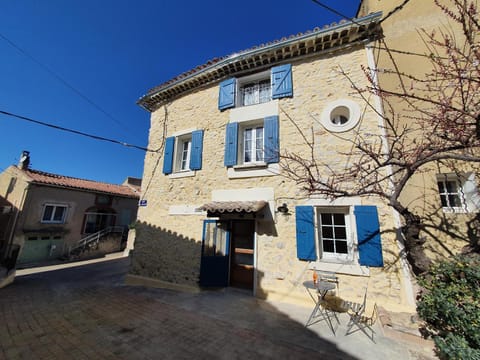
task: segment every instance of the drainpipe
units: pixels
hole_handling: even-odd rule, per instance
[[[402,225],[400,216],[395,209],[391,208],[394,221],[397,231],[397,245],[399,250],[402,270],[406,284],[405,285],[405,294],[407,302],[410,306],[415,306],[415,299],[412,281],[410,274],[409,266],[405,256],[405,248],[401,234],[399,231]],[[375,109],[379,115],[378,118],[378,123],[383,139],[383,150],[386,155],[389,149],[389,145],[387,139],[387,134],[384,119],[384,112],[381,100],[378,95],[374,94],[374,104]],[[374,84],[376,87],[378,84],[378,79],[372,43],[366,45],[367,62],[369,67],[371,70],[371,77]],[[392,165],[386,168],[390,179],[393,175]]]

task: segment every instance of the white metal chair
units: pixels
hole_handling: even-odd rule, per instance
[[[371,315],[367,316],[365,313],[366,309],[367,289],[365,291],[362,303],[350,302],[348,301],[344,302],[344,306],[348,315],[349,315],[350,319],[347,325],[347,330],[345,335],[349,335],[354,333],[358,331],[362,331],[370,340],[375,343],[374,336],[375,332],[372,326],[375,324],[378,314],[377,305],[375,304]]]

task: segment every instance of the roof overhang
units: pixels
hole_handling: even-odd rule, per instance
[[[216,214],[249,213],[255,213],[263,209],[269,202],[262,200],[256,201],[215,201],[204,204],[197,209],[202,211],[206,211],[210,214]]]
[[[377,12],[359,19],[355,19],[322,29],[317,28],[313,30],[252,48],[226,57],[214,59],[174,78],[152,89],[136,102],[147,111],[153,112],[165,103],[184,93],[221,80],[230,76],[246,74],[268,68],[275,64],[283,63],[298,58],[311,56],[320,53],[326,53],[342,49],[350,46],[379,38],[382,33],[381,28],[378,22],[381,18],[382,12]]]

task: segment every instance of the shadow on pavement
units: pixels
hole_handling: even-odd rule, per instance
[[[12,285],[0,291],[0,358],[12,359],[24,356],[63,358],[90,357],[98,359],[156,359],[161,358],[230,359],[234,358],[251,359],[256,358],[309,359],[326,356],[330,359],[356,359],[339,349],[336,344],[323,338],[264,301],[252,297],[244,292],[230,290],[204,291],[194,294],[154,288],[126,286],[123,281],[129,267],[129,258],[124,258],[94,264],[18,277]]]

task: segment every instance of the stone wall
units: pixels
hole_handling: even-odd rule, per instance
[[[222,189],[243,191],[254,189],[274,188],[273,214],[277,206],[287,202],[291,215],[274,214],[273,221],[256,220],[256,273],[255,294],[260,297],[273,297],[290,301],[310,301],[302,282],[312,278],[311,264],[298,260],[296,256],[295,216],[294,207],[311,201],[294,182],[281,175],[230,179],[223,163],[225,128],[230,119],[230,109],[222,112],[217,109],[218,93],[218,83],[183,96],[160,108],[152,114],[148,148],[163,149],[157,153],[147,153],[145,159],[142,196],[149,204],[139,209],[138,217],[140,224],[138,228],[133,255],[131,273],[137,275],[193,286],[198,282],[202,229],[202,222],[207,215],[195,213],[194,209],[211,200],[213,191]],[[360,67],[367,62],[366,50],[362,47],[348,49],[341,53],[292,62],[294,97],[277,100],[280,136],[280,153],[289,149],[308,157],[309,150],[297,128],[301,128],[308,137],[314,132],[318,151],[316,155],[323,161],[347,167],[350,159],[339,157],[339,151],[350,152],[351,143],[343,139],[355,136],[355,130],[375,134],[379,133],[378,118],[360,99],[355,97],[349,82],[339,74],[339,65],[350,74],[352,80],[364,84],[366,79]],[[341,275],[340,296],[355,299],[363,294],[363,287],[368,285],[370,297],[388,308],[412,308],[411,296],[407,290],[410,285],[405,279],[395,235],[392,211],[376,199],[356,199],[358,204],[377,205],[380,217],[385,268],[379,269],[372,268],[363,275]],[[202,169],[187,177],[173,177],[162,174],[164,138],[179,131],[203,129],[204,133]],[[353,130],[338,136],[324,131],[318,121],[323,108],[337,99],[347,99],[355,101],[365,113],[359,125]],[[184,215],[177,210],[184,208]]]

